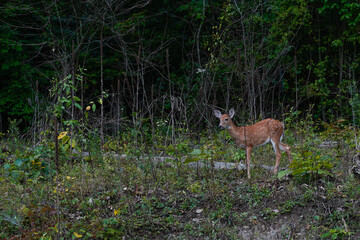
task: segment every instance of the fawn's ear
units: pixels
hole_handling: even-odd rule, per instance
[[[221,118],[222,115],[220,111],[215,109],[214,110],[213,112],[214,114],[217,118]]]
[[[232,107],[229,112],[230,119],[231,117],[232,119],[235,113],[234,109]]]

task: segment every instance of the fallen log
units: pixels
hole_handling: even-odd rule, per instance
[[[159,163],[167,165],[167,166],[176,167],[179,163],[189,167],[196,168],[211,167],[215,170],[230,170],[234,169],[241,170],[245,170],[247,165],[240,163],[224,162],[220,162],[216,161],[212,162],[207,160],[201,160],[185,163],[186,157],[177,158],[170,156],[163,156],[145,157],[143,156],[139,159],[151,159],[155,163]],[[125,159],[130,157],[125,154],[109,153],[105,154],[120,159]],[[257,166],[269,171],[272,171],[274,167],[265,165],[258,165],[250,164],[250,168]],[[89,152],[73,152],[80,155],[83,157],[89,157]]]
[[[247,165],[240,163],[224,162],[220,162],[216,161],[212,162],[207,160],[200,160],[192,162],[186,163],[184,163],[184,162],[186,158],[184,157],[178,160],[181,164],[194,168],[212,167],[215,170],[223,170],[221,169],[229,170],[234,169],[241,170],[245,170]],[[169,157],[161,157],[157,156],[155,157],[151,157],[154,163],[161,163],[174,167],[179,163],[174,162],[177,160],[175,157],[167,156]],[[260,167],[267,170],[273,170],[272,166],[263,165],[259,165],[259,168]],[[251,164],[250,165],[251,169],[257,165]]]

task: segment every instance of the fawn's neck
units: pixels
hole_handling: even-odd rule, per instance
[[[237,126],[231,121],[229,124],[228,131],[231,136],[237,143],[238,144],[243,144],[245,136],[244,134],[245,126]]]

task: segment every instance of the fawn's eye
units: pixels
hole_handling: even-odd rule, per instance
[[[225,122],[229,121],[227,120],[229,119],[224,119]]]

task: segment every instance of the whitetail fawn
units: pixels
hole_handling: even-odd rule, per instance
[[[220,119],[220,123],[219,127],[227,129],[232,138],[234,139],[238,147],[246,148],[246,156],[247,160],[246,164],[248,177],[250,180],[250,166],[251,152],[253,147],[261,146],[267,143],[271,142],[275,152],[276,156],[276,162],[274,168],[275,175],[278,171],[279,166],[281,157],[281,150],[286,152],[291,163],[292,162],[291,153],[291,148],[287,145],[281,142],[282,138],[284,134],[284,127],[283,123],[277,120],[269,118],[261,121],[253,125],[245,126],[237,126],[233,123],[232,118],[234,116],[235,112],[233,108],[231,108],[228,114],[221,114],[221,112],[217,110],[214,110],[214,115]]]

